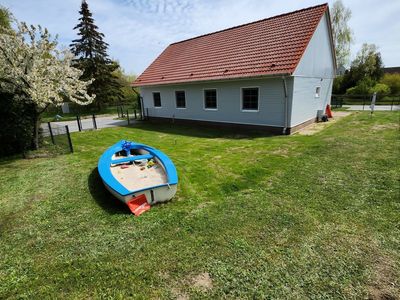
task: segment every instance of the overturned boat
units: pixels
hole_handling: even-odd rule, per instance
[[[105,186],[112,194],[120,200],[128,205],[132,212],[139,207],[143,207],[144,204],[149,205],[170,200],[176,194],[178,179],[176,168],[169,157],[161,151],[147,145],[121,140],[109,148],[103,153],[98,162],[98,170]]]

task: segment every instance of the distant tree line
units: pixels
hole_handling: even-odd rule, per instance
[[[368,44],[364,43],[358,53],[356,57],[350,64],[349,68],[342,74],[337,76],[334,81],[333,94],[341,94],[362,95],[375,93],[386,94],[398,94],[400,91],[400,74],[384,74],[383,69],[383,62],[377,46],[373,44]],[[331,13],[332,27],[337,65],[338,69],[344,69],[348,66],[350,54],[350,47],[353,40],[353,33],[347,22],[351,19],[351,10],[343,6],[342,0],[336,0],[332,6]]]

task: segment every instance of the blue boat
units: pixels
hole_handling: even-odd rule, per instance
[[[178,179],[176,168],[170,158],[161,151],[147,145],[121,140],[109,148],[103,153],[98,162],[98,170],[105,186],[113,195],[123,202],[128,204],[132,199],[142,195],[146,197],[147,203],[151,205],[160,202],[164,202],[170,200],[175,194],[177,189]]]

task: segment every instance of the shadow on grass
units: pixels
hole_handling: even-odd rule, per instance
[[[9,156],[0,158],[0,164],[1,168],[8,168],[12,169],[16,167],[12,164],[14,163],[22,159],[23,159],[22,155],[12,155],[14,156]]]
[[[129,127],[139,128],[138,129],[146,131],[153,131],[159,133],[163,133],[175,135],[189,136],[193,137],[204,138],[218,138],[241,139],[250,139],[262,137],[270,137],[278,135],[267,131],[268,130],[235,127],[217,126],[192,125],[175,123],[175,124],[166,122],[162,123],[145,121],[141,121],[130,126]]]
[[[101,179],[97,168],[94,168],[91,172],[88,178],[88,184],[89,190],[93,198],[101,208],[110,214],[131,214],[127,206],[112,195],[105,187]]]

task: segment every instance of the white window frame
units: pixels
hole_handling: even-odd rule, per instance
[[[209,111],[218,111],[218,93],[217,88],[204,88],[203,91],[203,109]],[[216,108],[206,108],[206,101],[205,92],[209,90],[215,90],[216,94]]]
[[[186,94],[186,90],[180,89],[176,90],[174,90],[175,106],[176,109],[187,109],[187,103],[186,98],[187,100]],[[177,103],[176,92],[184,92],[185,98],[185,107],[177,107]]]
[[[253,112],[255,113],[259,112],[260,106],[260,87],[258,86],[249,86],[247,87],[241,87],[240,90],[240,108],[241,112]],[[243,89],[248,89],[251,88],[257,88],[258,90],[258,101],[257,110],[255,110],[243,109]]]
[[[316,86],[315,89],[315,98],[320,98],[321,92],[321,86]],[[318,88],[318,92],[317,94],[317,90]]]
[[[158,109],[162,108],[162,104],[161,93],[160,91],[152,91],[152,95],[153,99],[152,97],[153,103],[153,107],[157,109]],[[160,102],[161,106],[155,106],[154,103],[154,95],[155,93],[159,93],[160,95]]]

